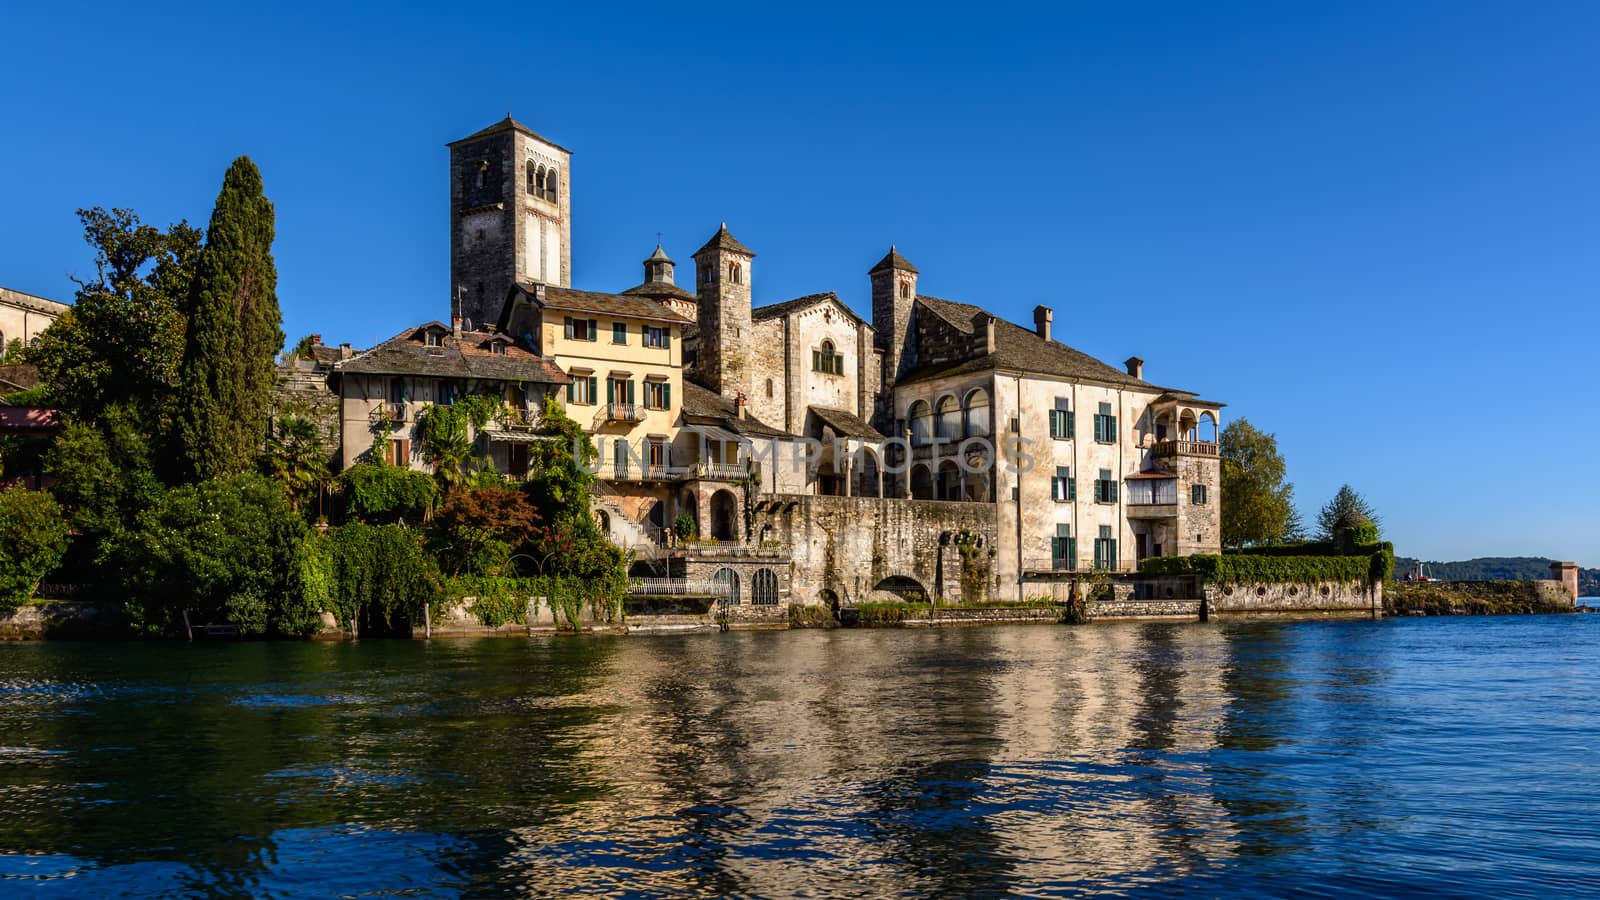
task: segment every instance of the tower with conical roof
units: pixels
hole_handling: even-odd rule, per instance
[[[734,238],[724,222],[710,240],[694,254],[696,273],[698,340],[696,371],[701,382],[730,400],[742,393],[748,398],[751,380],[749,343],[753,339],[751,273],[754,253]]]
[[[454,312],[478,326],[496,321],[513,284],[535,282],[566,287],[571,285],[570,215],[570,151],[536,133],[507,114],[507,118],[450,145],[451,294],[459,308]]]
[[[697,320],[697,299],[695,294],[675,284],[674,270],[675,263],[658,243],[653,253],[643,262],[645,279],[641,284],[622,292],[626,294],[646,297],[661,304],[670,310],[691,320]]]
[[[869,270],[872,301],[872,322],[877,341],[885,351],[885,389],[890,391],[908,363],[911,315],[917,292],[918,270],[892,246],[887,255]]]

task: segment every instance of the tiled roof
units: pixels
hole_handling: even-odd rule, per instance
[[[659,262],[665,262],[669,264],[675,264],[673,260],[666,254],[662,245],[658,243],[652,255],[645,260],[644,263]]]
[[[463,332],[459,339],[439,322],[431,322],[403,332],[373,348],[337,364],[337,370],[346,373],[412,375],[451,378],[469,378],[563,384],[569,380],[554,362],[538,355],[507,336],[482,332]],[[441,346],[430,347],[425,344],[425,333],[430,329],[442,332]],[[505,341],[506,349],[503,355],[492,352],[489,346],[497,340]]]
[[[648,281],[620,293],[624,295],[640,296],[654,299],[658,297],[669,297],[698,302],[698,298],[696,294],[672,283],[661,281]]]
[[[898,253],[895,247],[891,245],[891,249],[887,255],[869,270],[869,275],[887,268],[892,268],[917,273],[917,268],[904,257]]]
[[[723,223],[716,234],[701,248],[694,253],[695,257],[708,251],[717,249],[733,251],[753,258],[756,254],[733,237],[727,228],[726,223]]]
[[[789,300],[753,309],[752,316],[755,321],[781,317],[831,300],[858,322],[865,321],[833,292],[830,291],[810,294]]]
[[[516,120],[508,113],[506,118],[466,137],[449,143],[445,146],[453,146],[493,135],[505,131],[517,131],[532,137],[564,152],[571,153],[568,149],[544,137]]]
[[[1132,377],[1120,370],[1059,342],[1041,338],[1033,331],[996,318],[996,352],[964,360],[919,367],[900,379],[898,384],[992,369],[1032,372],[1154,392],[1170,390]],[[976,306],[918,294],[916,300],[921,314],[936,316],[951,327],[966,334],[973,334],[973,318],[980,313],[989,314]]]
[[[538,296],[536,292],[542,290],[545,308],[581,312],[589,312],[682,323],[688,320],[645,296],[635,293],[614,294],[590,291],[585,291],[546,285],[538,286],[529,284],[524,286],[525,292]]]
[[[733,432],[754,437],[797,437],[780,429],[767,425],[752,417],[740,418],[733,402],[707,388],[685,379],[683,387],[682,409],[685,416],[707,420],[696,424],[713,424]]]
[[[0,286],[0,303],[19,307],[44,313],[51,316],[60,316],[72,307],[68,304]]]
[[[855,414],[845,410],[815,406],[809,409],[822,423],[833,429],[836,434],[881,442],[887,438]]]

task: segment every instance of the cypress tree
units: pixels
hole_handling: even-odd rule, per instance
[[[284,340],[276,294],[276,269],[270,250],[274,235],[274,211],[264,192],[260,173],[250,158],[241,156],[230,166],[217,199],[191,287],[180,399],[179,462],[190,478],[204,480],[248,470],[265,438],[271,392],[275,378],[274,357]]]

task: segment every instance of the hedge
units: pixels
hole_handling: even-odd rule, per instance
[[[1366,556],[1211,555],[1146,559],[1140,567],[1143,574],[1155,576],[1198,575],[1211,582],[1225,584],[1297,583],[1305,584],[1327,581],[1352,582],[1370,582],[1383,579],[1392,567],[1392,554],[1380,551]]]

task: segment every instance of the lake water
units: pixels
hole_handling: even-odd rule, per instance
[[[0,645],[0,896],[463,896],[576,893],[616,896],[1040,896],[1180,890],[1209,896],[1409,894],[1545,897],[1600,894],[1600,699],[1600,615],[1258,624],[1136,624],[409,642],[154,645],[65,643]]]

